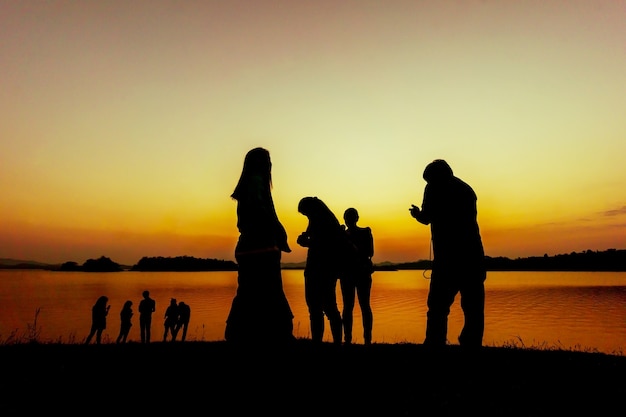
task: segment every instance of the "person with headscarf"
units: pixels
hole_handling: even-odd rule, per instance
[[[309,314],[312,340],[316,343],[322,343],[325,327],[325,315],[329,320],[333,343],[339,346],[342,342],[342,319],[337,305],[336,292],[337,281],[353,253],[355,249],[349,241],[336,216],[322,200],[316,197],[303,197],[299,203],[297,211],[308,218],[308,225],[306,229],[297,239],[298,244],[307,248],[307,257],[304,271],[305,287],[305,297]]]
[[[231,198],[237,201],[237,225],[239,236],[235,251],[235,258],[238,264],[237,289],[226,321],[225,336],[226,341],[239,343],[262,342],[280,343],[293,340],[293,314],[283,289],[281,262],[282,252],[291,252],[288,242],[286,230],[278,219],[272,196],[272,165],[269,150],[260,147],[249,150],[245,157],[241,174]]]

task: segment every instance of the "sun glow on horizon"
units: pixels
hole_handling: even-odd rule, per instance
[[[310,194],[322,198],[340,219],[346,207],[358,208],[362,224],[374,228],[376,262],[428,259],[430,231],[407,214],[410,204],[421,204],[424,166],[435,158],[447,159],[456,174],[474,188],[478,196],[479,221],[487,255],[513,257],[625,248],[626,125],[622,113],[626,106],[625,3],[556,0],[552,2],[444,1],[431,3],[397,0],[381,3],[356,1],[303,3],[258,1],[246,8],[231,2],[203,2],[183,5],[162,0],[129,3],[115,0],[101,4],[9,2],[0,6],[2,80],[0,94],[2,152],[0,156],[0,257],[58,263],[107,256],[122,264],[134,263],[142,256],[190,256],[232,259],[237,236],[235,204],[229,197],[237,181],[246,151],[260,145],[272,154],[275,206],[288,232],[293,252],[284,255],[284,262],[301,262],[306,254],[294,241],[307,222],[296,210],[299,199]]]

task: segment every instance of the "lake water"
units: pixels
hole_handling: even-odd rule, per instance
[[[32,330],[41,342],[81,343],[88,335],[91,323],[91,308],[100,295],[108,296],[111,307],[103,337],[103,343],[114,343],[120,328],[119,313],[126,299],[133,301],[133,324],[128,341],[139,341],[139,332],[137,308],[143,291],[148,290],[158,306],[152,322],[152,341],[162,340],[164,312],[172,297],[190,304],[192,311],[187,340],[208,341],[223,340],[225,321],[236,290],[237,272],[143,272],[95,273],[25,270],[0,270],[0,343],[26,339]],[[489,272],[486,284],[485,329],[484,346],[517,346],[595,351],[622,355],[626,346],[626,272]],[[426,302],[429,282],[422,270],[402,271],[378,271],[374,273],[371,301],[374,315],[373,343],[422,343],[425,334]],[[294,314],[294,334],[298,337],[310,337],[308,314],[304,298],[303,270],[283,270],[284,288]],[[463,322],[458,296],[449,318],[448,342],[455,344]],[[360,311],[357,303],[354,313],[354,342],[363,343]],[[341,310],[341,291],[337,285],[338,301]],[[325,341],[332,340],[327,326]]]

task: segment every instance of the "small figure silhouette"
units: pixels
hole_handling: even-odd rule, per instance
[[[150,343],[151,335],[151,327],[152,313],[156,311],[156,302],[151,298],[148,289],[142,292],[143,298],[139,304],[139,317],[141,340],[142,343]]]
[[[102,333],[106,328],[106,319],[111,305],[107,305],[108,301],[108,297],[103,295],[99,297],[95,303],[92,308],[92,323],[90,332],[85,341],[85,344],[89,344],[94,335],[96,336],[96,343],[101,345],[101,337]]]
[[[178,313],[179,311],[178,321],[176,325],[174,334],[173,339],[175,340],[177,336],[180,329],[182,328],[183,331],[181,337],[181,341],[185,342],[187,333],[188,326],[190,319],[191,310],[189,305],[182,301],[180,301],[178,305]]]
[[[362,314],[364,345],[370,345],[372,338],[373,315],[370,303],[373,267],[372,258],[374,252],[373,235],[370,227],[361,227],[357,225],[359,218],[358,211],[354,208],[348,208],[343,215],[346,227],[346,234],[356,248],[356,255],[342,274],[340,281],[343,304],[342,316],[344,332],[344,341],[347,345],[352,343],[353,312],[355,301],[355,291]]]
[[[297,243],[302,246],[308,248],[306,263],[304,271],[305,285],[305,297],[309,312],[312,340],[316,343],[322,343],[325,325],[325,315],[329,320],[331,332],[334,344],[342,344],[342,322],[341,315],[337,306],[336,293],[336,284],[347,258],[354,255],[347,253],[348,244],[353,252],[354,248],[348,240],[337,218],[324,202],[316,197],[305,197],[300,200],[297,211],[309,219],[307,229],[297,239]]]
[[[281,263],[282,252],[291,252],[287,239],[287,234],[276,213],[271,192],[272,186],[271,170],[272,166],[269,150],[258,147],[251,150],[246,154],[241,175],[231,197],[237,201],[237,226],[240,234],[235,250],[235,256],[238,266],[238,287],[226,322],[225,335],[226,341],[238,343],[290,343],[293,339],[293,314],[283,289]]]
[[[427,302],[428,306],[425,345],[437,348],[447,343],[447,327],[450,308],[458,292],[461,296],[461,305],[465,320],[463,328],[458,339],[461,347],[474,348],[481,348],[484,329],[484,316],[486,267],[483,246],[477,221],[477,197],[474,191],[467,183],[456,177],[446,161],[439,159],[428,164],[423,173],[423,177],[426,182],[421,209],[413,204],[409,210],[412,217],[422,224],[430,225],[433,250],[433,265]]]
[[[132,306],[132,301],[127,300],[124,304],[120,312],[120,332],[116,340],[116,343],[126,343],[128,335],[130,331],[132,324],[131,319],[133,315]]]
[[[164,328],[163,343],[167,340],[168,333],[172,334],[171,335],[171,341],[175,341],[176,326],[178,322],[179,317],[177,300],[175,298],[171,298],[170,303],[165,312],[164,319]]]

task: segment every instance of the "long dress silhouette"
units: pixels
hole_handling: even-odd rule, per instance
[[[234,191],[231,196],[237,203],[237,226],[240,234],[235,250],[235,257],[238,264],[238,287],[226,322],[225,339],[230,342],[246,343],[257,342],[283,342],[293,340],[293,315],[283,289],[281,265],[281,253],[291,251],[287,241],[287,234],[276,213],[271,192],[271,163],[269,151],[263,148],[254,148],[246,154],[241,175]]]

